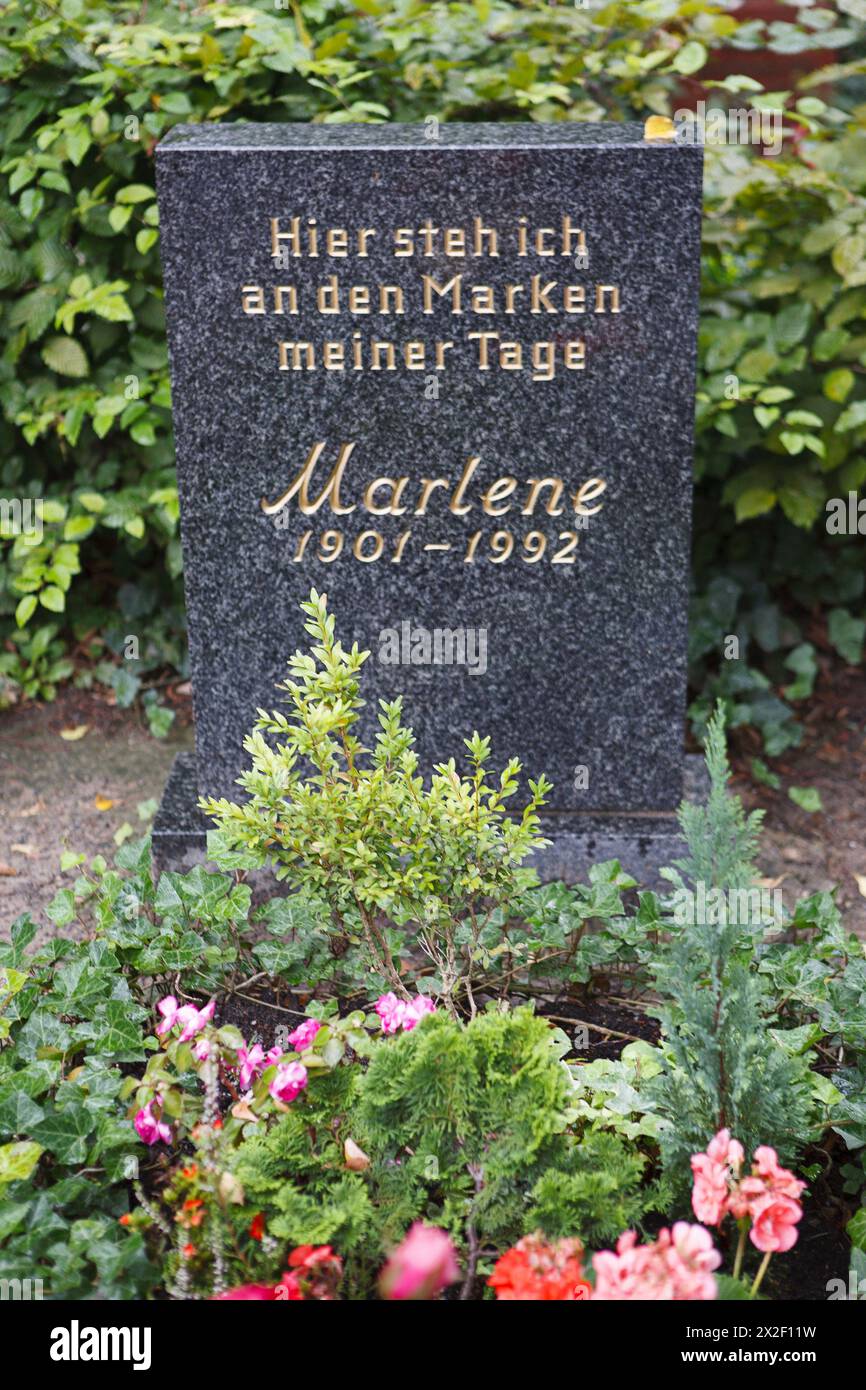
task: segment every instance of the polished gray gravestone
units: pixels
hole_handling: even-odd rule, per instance
[[[365,734],[373,732],[377,698],[403,694],[423,767],[463,753],[463,738],[475,729],[490,735],[498,763],[516,754],[531,777],[543,771],[555,783],[545,824],[555,843],[538,861],[544,875],[574,878],[594,859],[616,856],[643,875],[676,852],[675,810],[683,795],[687,609],[702,166],[699,146],[646,140],[640,124],[440,124],[410,126],[224,125],[176,127],[157,149],[157,165],[196,729],[196,759],[187,754],[176,766],[153,832],[157,858],[172,865],[204,844],[197,794],[237,797],[243,738],[260,707],[275,708],[287,657],[307,641],[297,603],[314,587],[327,592],[343,641],[367,647]]]

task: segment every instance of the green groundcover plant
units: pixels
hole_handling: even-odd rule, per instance
[[[635,894],[617,864],[597,866],[586,885],[539,885],[520,861],[535,839],[523,816],[510,823],[474,758],[482,739],[468,740],[469,775],[420,769],[386,707],[382,727],[390,773],[354,739],[363,653],[342,650],[323,597],[313,594],[305,606],[314,650],[291,658],[288,717],[264,716],[247,743],[254,760],[245,808],[219,805],[214,844],[233,871],[152,875],[148,840],[122,846],[115,868],[69,853],[62,864],[69,879],[47,911],[59,935],[34,951],[35,922],[22,916],[0,950],[0,1279],[40,1281],[46,1297],[332,1299],[483,1297],[558,1299],[751,1297],[772,1286],[770,1259],[790,1250],[829,1154],[848,1190],[853,1268],[866,1258],[859,1152],[866,1142],[866,962],[860,942],[844,933],[831,895],[815,894],[781,916],[749,896],[758,823],[729,792],[721,714],[712,717],[706,754],[712,787],[706,805],[681,809],[688,856],[667,871],[670,892]],[[543,1015],[612,992],[612,983],[663,1024],[658,1043],[632,1042],[617,1059],[587,1061],[585,1046]],[[287,895],[254,907],[246,864],[271,858]],[[410,794],[419,808],[408,846],[394,804]],[[357,867],[358,817],[374,858]],[[434,907],[420,911],[415,872],[422,872]],[[479,947],[470,922],[493,903]],[[717,910],[745,892],[732,921]],[[248,1022],[266,1014],[270,1036]],[[466,819],[466,797],[485,811]]]
[[[708,145],[697,424],[696,589],[691,648],[699,731],[721,695],[732,723],[757,723],[772,755],[800,739],[794,712],[815,684],[818,650],[804,620],[817,604],[826,614],[826,642],[845,662],[860,662],[866,628],[855,497],[864,482],[866,241],[863,27],[860,0],[844,0],[835,10],[804,0],[783,19],[744,19],[727,0],[593,0],[585,6],[499,0],[441,4],[410,0],[297,0],[277,8],[265,0],[184,8],[161,0],[136,13],[110,0],[11,0],[0,16],[0,311],[5,345],[0,363],[0,500],[44,499],[42,537],[0,527],[0,701],[52,694],[67,679],[108,684],[121,705],[142,698],[155,733],[165,733],[171,714],[152,688],[161,668],[185,669],[181,566],[153,166],[153,145],[179,121],[623,120],[676,111],[717,52],[735,72],[758,50],[806,58],[814,48],[835,55],[831,66],[782,91],[766,92],[746,75],[703,84],[710,102],[783,117],[783,149],[771,159],[754,146]],[[827,504],[854,492],[855,526],[827,534]],[[739,660],[724,660],[723,638],[739,639]]]

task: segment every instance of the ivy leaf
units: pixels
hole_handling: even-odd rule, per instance
[[[10,1134],[31,1133],[34,1126],[44,1118],[45,1112],[23,1089],[18,1089],[9,1094],[0,1094],[0,1131]]]
[[[828,615],[828,637],[833,646],[849,665],[857,665],[862,661],[864,641],[866,634],[866,620],[853,617],[846,608],[833,608]]]
[[[30,1141],[19,1141],[0,1146],[0,1190],[13,1181],[23,1180],[30,1176],[43,1151],[41,1144]]]
[[[87,1156],[89,1138],[95,1125],[93,1117],[82,1101],[62,1107],[56,1107],[34,1128],[33,1133],[45,1149],[51,1152],[58,1161],[65,1164],[79,1164],[84,1162]]]

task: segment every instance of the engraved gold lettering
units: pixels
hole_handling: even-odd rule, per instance
[[[562,511],[560,501],[563,490],[563,484],[560,478],[553,477],[533,478],[528,480],[530,490],[525,505],[522,509],[522,515],[533,515],[535,510],[539,495],[542,489],[550,489],[551,494],[543,505],[548,515],[560,515]]]
[[[595,514],[602,509],[603,503],[593,508],[587,507],[586,503],[600,496],[607,489],[607,483],[599,478],[592,478],[581,485],[574,495],[573,504],[575,513],[579,515],[590,516]]]
[[[385,476],[374,479],[367,487],[363,496],[363,504],[372,515],[403,515],[407,510],[406,506],[399,505],[401,500],[403,491],[410,480],[408,476],[403,476],[396,480]],[[391,489],[391,500],[385,505],[375,505],[373,499],[376,492],[386,487]]]
[[[496,516],[502,515],[509,511],[511,507],[510,503],[498,506],[493,504],[503,501],[513,493],[517,486],[517,480],[513,475],[496,479],[481,496],[482,508],[487,515]]]
[[[319,496],[311,501],[309,495],[309,488],[313,473],[324,449],[325,445],[323,440],[313,446],[301,471],[286,491],[272,502],[263,497],[260,503],[262,511],[267,515],[273,515],[282,510],[297,494],[299,510],[306,515],[313,515],[328,499],[334,514],[347,514],[355,510],[354,503],[344,507],[340,498],[340,487],[346,466],[355,446],[354,442],[343,443],[337,461]]]
[[[245,314],[249,315],[266,314],[264,292],[263,287],[247,285],[242,288],[242,307]]]

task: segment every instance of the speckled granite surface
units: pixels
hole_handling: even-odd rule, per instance
[[[531,776],[544,770],[555,784],[551,807],[562,843],[598,812],[669,816],[682,796],[687,596],[701,183],[700,148],[643,141],[640,125],[443,126],[433,141],[422,126],[178,126],[158,149],[157,160],[201,791],[230,796],[244,757],[240,746],[259,706],[273,706],[288,654],[306,641],[296,603],[314,586],[327,592],[344,640],[373,649],[366,673],[369,733],[377,699],[402,692],[423,765],[455,755],[473,728],[491,735],[499,762],[517,753]],[[464,664],[385,664],[383,632],[401,633],[484,630],[485,660]],[[314,501],[348,443],[339,504],[303,515],[296,496],[275,516],[260,507],[288,490],[317,444],[323,445],[309,487]],[[375,309],[382,284],[403,291],[403,313],[349,313],[348,290],[366,285]],[[606,482],[602,510],[575,525],[574,493],[597,477]],[[347,255],[309,254],[310,218],[320,234],[343,229]],[[280,370],[279,342],[309,342],[316,366]],[[271,218],[285,234],[297,216],[299,256],[272,257]],[[529,344],[552,343],[554,379],[533,381]],[[462,313],[451,313],[453,290],[423,299],[424,275],[441,287],[461,274]],[[395,344],[395,370],[370,370],[373,337]],[[540,489],[530,512],[530,479],[561,479],[560,514],[546,513],[554,489]],[[317,292],[337,275],[341,313],[318,313]],[[516,371],[497,365],[504,340],[522,344],[525,364]],[[274,313],[274,286],[294,288],[298,313]],[[586,313],[564,313],[565,286],[584,286]],[[408,370],[402,351],[411,340],[427,347],[424,369]],[[498,333],[487,372],[479,370],[479,332]],[[344,344],[344,371],[324,367],[325,341]],[[445,255],[445,229],[464,229],[465,256]],[[486,286],[497,312],[473,312],[472,285]],[[389,478],[367,501],[406,510],[383,516],[364,507],[365,489]],[[568,343],[584,342],[584,369],[565,368]],[[410,236],[415,255],[394,255],[399,229]],[[442,371],[435,368],[435,343],[451,340]],[[469,459],[477,459],[462,495],[454,496]],[[482,251],[500,253],[474,255],[475,218],[480,218]],[[519,228],[527,230],[527,255],[520,256]],[[609,292],[597,286],[618,286],[620,313]],[[574,228],[585,233],[586,261]],[[357,341],[364,365],[352,366]]]

